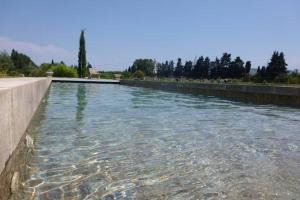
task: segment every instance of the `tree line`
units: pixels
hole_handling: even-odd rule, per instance
[[[161,78],[176,77],[176,78],[183,77],[189,79],[243,79],[249,81],[250,77],[251,61],[243,61],[239,56],[233,59],[230,53],[224,53],[220,58],[216,57],[213,61],[208,57],[200,57],[194,61],[188,60],[183,65],[182,59],[178,57],[176,65],[173,60],[169,61],[161,62],[157,62],[152,59],[139,59],[135,60],[133,64],[125,71],[131,73],[135,73],[139,71],[143,72],[146,76],[156,76]],[[256,75],[254,77],[255,80],[262,80],[271,81],[280,76],[287,74],[287,66],[283,52],[275,51],[272,56],[269,63],[268,63],[267,67],[258,67]]]
[[[9,54],[5,52],[0,52],[0,76],[19,76],[23,75],[24,76],[39,77],[43,77],[47,76],[47,71],[51,71],[53,72],[53,76],[58,77],[77,77],[77,68],[73,66],[67,66],[63,61],[57,62],[52,61],[48,63],[43,63],[39,66],[34,63],[30,57],[13,49],[10,54]]]
[[[39,66],[34,63],[30,57],[13,49],[10,54],[4,52],[0,52],[0,76],[18,76],[22,75],[27,76],[42,76],[40,77],[47,76],[48,71],[53,71],[53,76],[58,77],[81,77],[81,78],[89,76],[89,72],[88,68],[92,68],[91,64],[87,63],[85,45],[84,31],[82,29],[80,36],[79,43],[78,62],[78,66],[67,66],[63,61],[57,62],[52,61],[48,63],[43,63]]]
[[[122,74],[124,78],[136,77],[141,78],[145,76],[153,77],[156,76],[160,78],[169,78],[173,77],[177,78],[198,79],[242,79],[248,81],[261,82],[265,81],[274,82],[285,82],[300,83],[300,74],[296,71],[288,75],[287,66],[283,52],[274,51],[270,60],[266,66],[258,67],[255,75],[250,77],[251,61],[243,61],[239,56],[233,59],[230,53],[225,53],[219,58],[217,57],[212,60],[208,57],[201,56],[193,61],[189,60],[183,63],[181,58],[177,59],[176,64],[173,60],[162,62],[157,62],[152,59],[136,59],[132,65]],[[85,77],[89,76],[89,68],[93,67],[87,62],[86,55],[84,33],[82,29],[80,36],[78,58],[78,66],[67,66],[62,61],[57,63],[52,60],[51,63],[44,63],[38,66],[34,63],[30,57],[13,49],[10,55],[5,52],[0,52],[0,74],[15,76],[22,74],[26,76],[47,76],[46,72],[50,70],[54,72],[53,76],[70,77]]]
[[[264,80],[273,80],[277,77],[281,76],[287,73],[287,64],[284,57],[284,53],[282,52],[275,51],[272,56],[269,63],[268,63],[267,67],[264,66],[260,67],[260,65],[257,69],[257,77],[258,77]]]
[[[10,55],[5,52],[1,52],[0,55],[0,72],[5,74],[12,75],[24,74],[25,76],[29,76],[36,68],[37,70],[37,65],[32,61],[30,57],[13,49],[12,50]]]

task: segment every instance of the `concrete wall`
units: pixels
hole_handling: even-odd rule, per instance
[[[46,92],[51,82],[51,79],[45,78],[1,78],[0,81],[0,175],[3,170],[7,162],[14,151],[17,147],[27,128],[34,114]]]
[[[120,84],[124,85],[141,87],[145,87],[164,90],[173,91],[192,93],[210,95],[228,98],[230,99],[237,100],[247,101],[257,103],[282,105],[300,107],[300,87],[284,86],[261,86],[247,85],[225,84],[194,83],[182,82],[151,81],[129,80],[121,80]]]

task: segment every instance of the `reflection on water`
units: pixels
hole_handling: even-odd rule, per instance
[[[28,157],[27,179],[22,190],[19,194],[19,199],[229,199],[300,199],[300,110],[269,105],[261,106],[233,102],[211,97],[165,92],[148,89],[112,85],[52,83],[47,103],[43,103],[29,130],[35,140],[35,148],[32,155]]]
[[[83,112],[87,103],[86,98],[86,88],[85,84],[78,84],[77,91],[77,108],[76,117],[77,121],[81,121],[83,117]]]

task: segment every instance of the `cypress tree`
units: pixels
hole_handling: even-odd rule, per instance
[[[191,61],[186,61],[185,65],[184,66],[184,74],[186,78],[191,78],[192,76],[193,62]]]
[[[82,30],[80,36],[79,46],[78,61],[78,69],[77,67],[78,75],[81,79],[82,78],[86,76],[87,76],[86,61],[86,52],[85,45],[84,30]]]
[[[251,67],[251,61],[247,61],[245,65],[245,73],[248,74],[250,73]]]
[[[203,65],[204,59],[204,57],[202,56],[198,58],[194,67],[193,74],[194,78],[198,78],[198,79],[202,78],[202,73],[201,73],[202,71],[201,70]]]
[[[202,74],[203,78],[208,78],[209,74],[210,61],[209,57],[206,57],[203,63],[203,67]]]
[[[168,68],[168,77],[169,77],[173,76],[174,70],[174,63],[172,59],[169,63]]]
[[[178,77],[183,76],[183,72],[184,72],[182,64],[181,58],[178,58],[176,66],[174,73],[175,76]]]

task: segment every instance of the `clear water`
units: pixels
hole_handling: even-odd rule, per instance
[[[23,190],[19,195],[20,199],[231,199],[300,199],[300,110],[296,109],[269,105],[261,106],[228,101],[213,97],[166,92],[155,90],[114,85],[62,83],[53,83],[47,96],[35,117],[29,131],[35,142],[35,149],[28,156],[27,180],[23,184]]]

